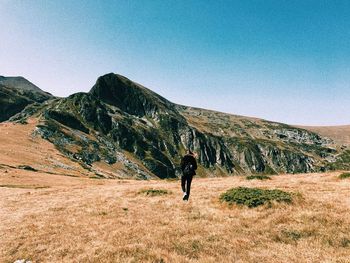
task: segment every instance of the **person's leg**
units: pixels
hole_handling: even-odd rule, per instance
[[[186,189],[187,199],[189,198],[190,194],[191,184],[193,176],[191,175],[192,176],[188,176],[187,181],[187,185]]]
[[[182,190],[185,194],[186,190],[186,179],[185,175],[182,175],[181,178],[181,184]]]

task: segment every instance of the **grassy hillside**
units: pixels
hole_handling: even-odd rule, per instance
[[[203,179],[195,177],[190,202],[181,201],[180,181],[152,180],[148,181],[89,179],[71,177],[0,167],[0,237],[0,262],[13,262],[18,259],[26,259],[35,262],[242,262],[349,262],[350,240],[350,203],[349,199],[350,183],[349,179],[338,179],[339,173],[282,175],[265,181],[255,180],[247,180],[243,177],[234,177]],[[251,187],[265,189],[279,189],[292,194],[293,203],[275,203],[251,208],[236,205],[228,206],[220,201],[220,195],[233,187]]]

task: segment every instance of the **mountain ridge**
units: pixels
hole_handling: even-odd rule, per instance
[[[109,73],[98,78],[94,86],[86,93],[75,93],[66,98],[53,98],[45,103],[31,104],[9,121],[25,123],[28,118],[39,118],[39,123],[35,132],[52,143],[68,158],[81,164],[84,168],[94,172],[101,177],[118,177],[119,175],[145,179],[154,177],[167,178],[180,176],[179,163],[181,157],[189,147],[198,153],[199,171],[200,176],[215,176],[258,173],[290,173],[323,171],[333,169],[347,168],[349,164],[346,161],[349,153],[332,140],[317,133],[285,124],[251,117],[247,117],[175,104],[171,102],[149,89],[121,75]],[[108,165],[109,173],[103,172],[100,168],[103,163]]]
[[[37,86],[25,78],[21,76],[11,76],[7,77],[3,76],[0,75],[0,84],[1,84],[8,87],[13,88],[25,90],[32,91],[45,94],[51,96],[53,95],[49,93],[42,90]]]

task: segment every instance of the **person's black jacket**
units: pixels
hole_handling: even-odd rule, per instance
[[[194,156],[190,154],[187,154],[182,158],[181,163],[181,169],[183,172],[185,168],[188,163],[192,164],[193,168],[192,170],[193,174],[191,175],[195,175],[196,174],[195,171],[197,168],[197,164],[196,160]]]

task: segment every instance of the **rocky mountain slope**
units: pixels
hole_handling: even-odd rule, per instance
[[[77,93],[65,98],[52,98],[44,103],[31,104],[9,121],[25,123],[28,118],[34,118],[38,120],[33,136],[40,136],[54,144],[58,150],[70,159],[81,164],[84,168],[100,177],[131,177],[144,179],[153,177],[170,178],[180,175],[179,162],[186,149],[190,148],[198,154],[199,176],[218,176],[257,173],[297,173],[349,168],[349,151],[328,138],[307,130],[264,120],[233,115],[207,110],[177,105],[169,101],[148,89],[122,76],[111,73],[100,77],[89,93]]]
[[[41,103],[53,97],[48,93],[43,91],[39,88],[24,78],[22,77],[6,77],[0,76],[0,122],[8,119],[15,114],[20,112],[28,105],[36,102]]]
[[[340,125],[338,126],[300,126],[300,128],[306,129],[314,132],[326,137],[332,138],[336,143],[346,146],[350,146],[350,125]]]

